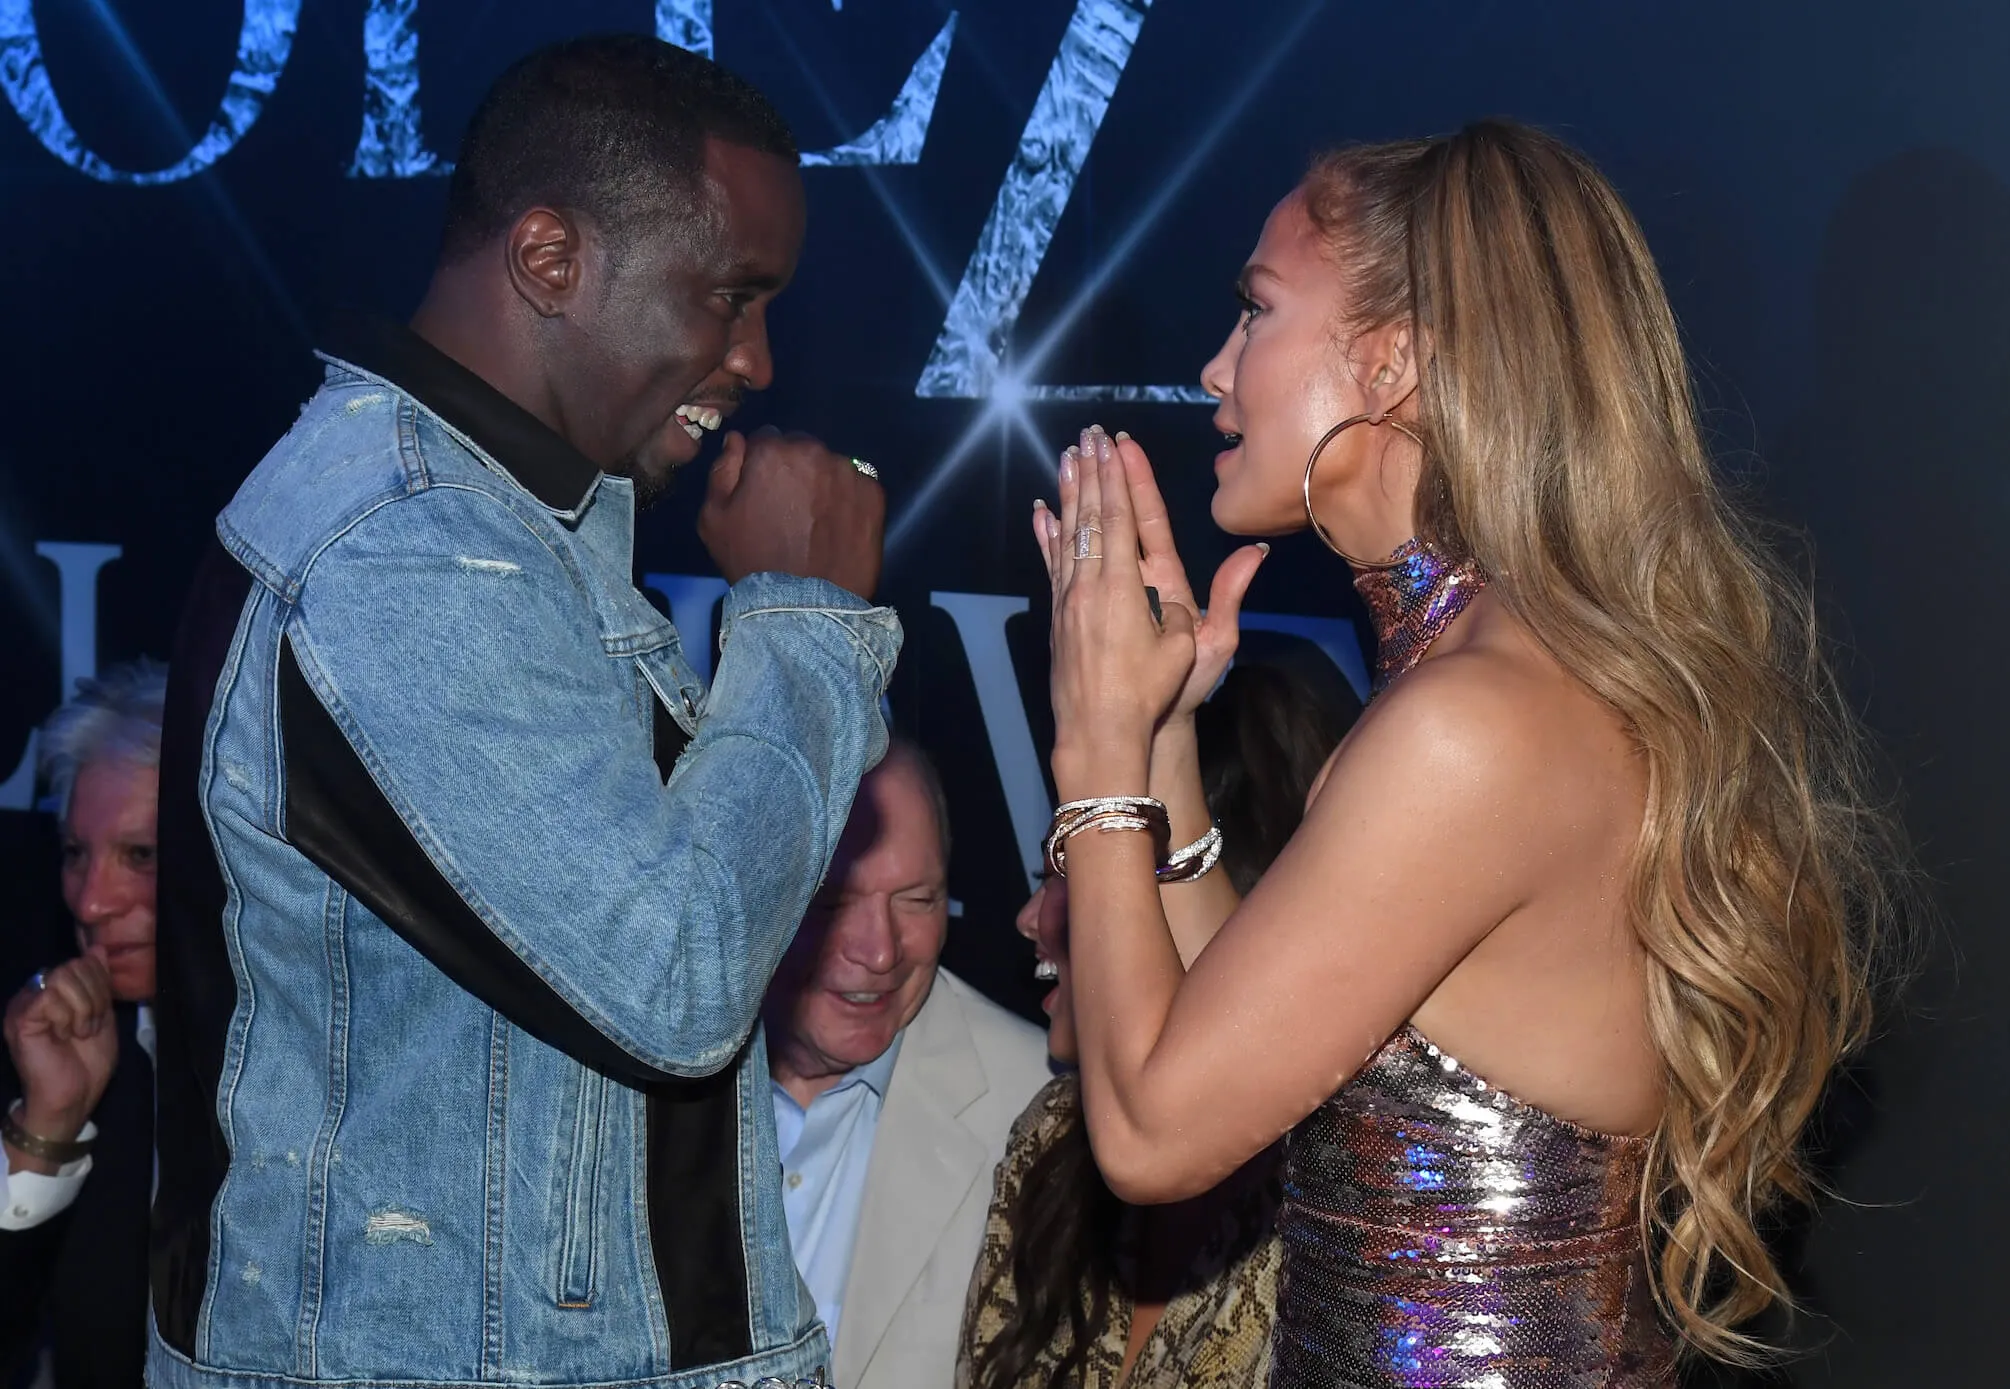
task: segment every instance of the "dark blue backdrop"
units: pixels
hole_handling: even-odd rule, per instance
[[[1043,387],[1189,385],[1233,319],[1229,285],[1267,210],[1323,143],[1435,132],[1490,112],[1548,124],[1588,148],[1632,201],[1661,260],[1700,375],[1721,454],[1774,513],[1807,529],[1856,688],[1890,750],[1949,921],[1901,1018],[1833,1109],[1831,1167],[1849,1200],[1787,1238],[1830,1345],[1793,1374],[1802,1385],[1875,1385],[1997,1373],[1986,1324],[1990,1268],[2010,1229],[2003,1183],[2005,1038],[2004,723],[1998,712],[2010,375],[2010,10],[1945,0],[1814,5],[1424,2],[1390,9],[1292,0],[963,0],[858,0],[579,0],[541,7],[502,0],[0,1],[0,157],[11,246],[0,481],[0,784],[0,957],[31,968],[54,919],[48,825],[13,772],[69,673],[168,646],[182,590],[211,517],[314,386],[313,331],[337,305],[407,312],[425,284],[445,184],[412,169],[451,147],[483,86],[514,55],[567,33],[710,23],[717,55],[774,95],[809,147],[918,160],[809,170],[811,231],[799,279],[775,312],[779,383],[747,416],[816,432],[881,466],[895,523],[885,585],[911,631],[894,711],[945,762],[958,829],[952,962],[1017,1007],[1029,1003],[1028,962],[1007,925],[1024,893],[1025,823],[1043,792],[1044,632],[1024,518],[1060,442],[1091,417],[1138,434],[1157,456],[1197,574],[1228,548],[1207,523],[1209,412],[1192,404],[1040,399]],[[1311,544],[1291,542],[1264,569],[1251,603],[1351,663],[1345,575]],[[696,478],[643,521],[642,567],[694,612],[710,567],[690,533]],[[960,303],[966,352],[924,376],[1003,189],[983,284],[1031,276],[1015,327],[995,296]],[[179,166],[202,170],[149,185],[118,176]],[[925,126],[931,49],[948,48]],[[1086,149],[1071,188],[1055,171]]]

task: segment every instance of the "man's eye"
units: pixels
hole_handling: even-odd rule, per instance
[[[127,858],[132,865],[139,868],[150,869],[154,867],[157,855],[155,847],[150,845],[134,845],[127,848]]]

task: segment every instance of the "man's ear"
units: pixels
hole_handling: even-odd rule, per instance
[[[514,290],[543,318],[561,317],[578,297],[587,275],[588,239],[580,219],[540,206],[529,210],[511,227],[505,242],[505,262]]]
[[[1410,320],[1402,319],[1362,333],[1357,339],[1355,349],[1357,363],[1366,392],[1368,411],[1378,416],[1391,413],[1417,390],[1419,374],[1415,337]]]

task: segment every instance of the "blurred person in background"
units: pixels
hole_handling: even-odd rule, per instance
[[[785,1209],[796,1262],[834,1344],[835,1378],[846,1389],[940,1389],[951,1380],[968,1277],[982,1241],[990,1181],[1016,1116],[1050,1076],[1041,1030],[999,1007],[938,964],[949,926],[947,802],[936,770],[919,748],[896,738],[887,757],[864,780],[826,879],[777,974],[765,1010]]]
[[[1078,1077],[1069,1072],[1047,1084],[1020,1119],[998,1176],[982,1256],[971,1283],[957,1376],[958,1389],[1162,1389],[1261,1385],[1267,1373],[1280,1255],[1272,1224],[1278,1197],[1275,1153],[1264,1152],[1214,1192],[1174,1206],[1133,1206],[1120,1201],[1097,1170],[1082,1120]],[[1194,717],[1208,808],[1222,834],[1220,866],[1238,894],[1248,892],[1297,827],[1312,780],[1360,711],[1351,691],[1319,689],[1281,666],[1238,664]],[[1071,1067],[1078,1056],[1069,966],[1066,879],[1049,875],[1018,915],[1019,930],[1036,944],[1039,978],[1051,979],[1049,1049],[1055,1062]]]
[[[165,667],[142,659],[85,681],[42,729],[39,772],[55,802],[60,825],[62,896],[75,925],[77,957],[43,966],[14,992],[5,1009],[6,1067],[0,1078],[0,1329],[0,1383],[10,1383],[36,1363],[59,1386],[138,1386],[142,1380],[147,1316],[147,1223],[153,1172],[153,1024],[157,786]]]

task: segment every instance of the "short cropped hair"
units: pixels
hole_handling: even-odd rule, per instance
[[[632,234],[696,215],[706,140],[713,137],[794,161],[799,153],[792,132],[773,105],[754,86],[708,59],[647,35],[617,34],[572,39],[537,50],[510,67],[485,94],[464,137],[449,189],[441,258],[449,262],[464,259],[501,234],[527,210],[540,205],[585,215],[618,245]]]
[[[939,771],[931,757],[915,742],[904,736],[897,734],[891,736],[888,752],[880,766],[890,766],[896,758],[904,759],[917,775],[934,814],[939,836],[942,861],[946,871],[952,847],[951,823],[946,792]]]
[[[58,708],[43,725],[38,746],[38,771],[49,787],[59,817],[66,818],[77,777],[91,764],[113,760],[141,766],[158,766],[168,668],[159,662],[144,658],[113,666],[96,678],[79,679],[75,696]]]

